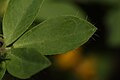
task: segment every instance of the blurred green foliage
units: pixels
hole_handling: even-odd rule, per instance
[[[119,5],[120,1],[120,0],[75,0],[82,3],[96,3],[108,5]]]
[[[108,32],[108,44],[111,46],[115,46],[113,47],[118,46],[116,47],[120,46],[120,8],[116,9],[114,9],[108,12],[108,14],[106,16],[106,21]]]
[[[4,16],[3,15],[7,7],[7,5],[9,1],[10,0],[0,0],[0,16]]]
[[[81,10],[83,9],[78,8],[77,6],[72,3],[64,2],[65,1],[52,0],[54,1],[50,0],[45,0],[45,1],[39,13],[38,12],[38,16],[36,18],[37,22],[38,20],[39,22],[53,17],[65,15],[71,15],[76,16],[81,18],[85,18],[85,13]]]

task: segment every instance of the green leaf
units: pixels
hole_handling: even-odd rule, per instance
[[[2,18],[0,16],[0,36],[2,33]]]
[[[32,23],[33,22],[35,18],[37,13],[38,13],[40,6],[41,8],[42,2],[45,0],[10,0],[8,7],[8,8],[4,17],[3,24],[3,29],[5,41],[7,45],[11,44],[13,42],[25,32]]]
[[[93,25],[86,21],[73,16],[59,16],[61,17],[57,17],[55,18],[49,19],[43,22],[39,25],[35,27],[31,30],[29,31],[25,34],[14,44],[12,45],[16,48],[25,48],[23,47],[33,48],[39,51],[41,54],[46,55],[50,55],[63,53],[76,48],[82,45],[89,40],[89,38],[93,35],[96,30],[96,29]]]
[[[119,9],[115,9],[110,11],[109,12],[106,18],[107,27],[109,32],[108,33],[108,44],[111,46],[117,47],[120,46],[120,7]]]
[[[28,48],[19,48],[15,49],[11,49],[11,50],[10,54],[9,52],[7,58],[11,60],[7,62],[7,68],[8,72],[14,76],[19,78],[24,79],[28,78],[40,71],[44,69],[50,65],[51,64],[50,62],[45,56],[41,55],[35,50],[31,48],[32,49]]]
[[[6,69],[5,62],[1,62],[0,65],[0,80],[2,80],[3,77],[6,71]]]
[[[100,3],[107,5],[115,5],[116,6],[117,5],[118,6],[120,2],[120,0],[79,0],[79,3],[97,3],[102,4]]]
[[[6,10],[9,0],[0,0],[0,17],[3,16],[3,15]]]
[[[73,0],[49,0],[49,1],[53,2],[51,1],[58,2],[73,2]],[[47,0],[46,0],[46,1],[47,1]]]
[[[111,55],[110,56],[103,54],[105,55],[98,55],[97,58],[97,70],[98,78],[99,76],[100,80],[104,80],[108,77],[110,72],[111,72],[112,68],[111,64],[112,66],[112,58],[110,57]]]
[[[64,1],[60,2],[59,1],[57,2],[53,2],[50,0],[45,0],[45,2],[41,9],[41,11],[39,12],[37,17],[36,18],[37,21],[47,20],[46,19],[58,16],[65,15],[72,15],[77,16],[81,18],[85,18],[85,14],[84,13],[80,8],[78,10],[78,7],[70,3],[64,3]]]

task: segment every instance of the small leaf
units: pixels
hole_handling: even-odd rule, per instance
[[[28,78],[40,71],[44,69],[50,65],[50,61],[44,56],[39,54],[38,52],[33,49],[25,48],[20,48],[16,49],[11,49],[11,51],[8,55],[7,58],[8,58],[11,60],[7,62],[7,68],[8,72],[14,76],[19,78],[24,79]]]
[[[10,0],[8,7],[8,8],[4,17],[3,24],[3,31],[5,39],[7,45],[11,44],[13,42],[25,32],[27,28],[31,25],[35,18],[37,13],[38,13],[40,7],[43,1],[44,0]]]
[[[96,29],[93,25],[86,21],[73,16],[59,16],[61,17],[57,17],[55,18],[49,19],[45,21],[31,30],[29,31],[20,38],[13,46],[16,48],[25,48],[25,47],[37,49],[41,54],[46,55],[50,55],[64,53],[68,51],[76,48],[82,45],[86,42],[87,42],[89,38],[93,35],[96,30]]]
[[[55,1],[57,2],[52,2],[52,0],[45,0],[44,5],[42,7],[40,12],[39,12],[37,17],[36,18],[37,21],[47,20],[46,19],[58,16],[67,15],[71,15],[76,16],[81,18],[85,18],[85,14],[84,13],[80,8],[78,10],[77,6],[74,5],[69,3],[64,3],[64,1],[61,2],[57,1],[59,2]]]
[[[6,71],[6,69],[5,62],[1,62],[0,65],[0,80],[2,80],[3,77]]]

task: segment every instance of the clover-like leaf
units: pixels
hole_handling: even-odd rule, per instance
[[[0,80],[2,79],[6,71],[6,69],[5,62],[1,62],[0,65]]]
[[[50,65],[50,61],[44,56],[39,54],[38,51],[35,50],[31,48],[32,49],[28,48],[19,48],[15,49],[10,49],[12,50],[8,53],[7,58],[11,60],[7,61],[7,69],[9,73],[16,77],[23,79],[29,78],[30,77],[36,73],[42,70]]]
[[[33,48],[39,51],[41,54],[46,55],[50,55],[63,53],[70,50],[74,49],[82,45],[89,40],[89,38],[93,35],[96,30],[96,29],[93,25],[86,21],[73,16],[59,16],[61,17],[57,17],[55,18],[49,19],[45,21],[40,24],[23,35],[13,46],[16,48],[24,48],[28,47],[29,48]]]
[[[27,28],[31,25],[35,18],[37,13],[38,13],[40,7],[44,0],[10,0],[8,6],[7,10],[4,17],[3,24],[3,31],[6,44],[8,45],[12,43],[25,32]]]

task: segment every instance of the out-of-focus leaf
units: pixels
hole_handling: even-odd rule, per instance
[[[75,0],[81,3],[99,3],[106,4],[115,5],[119,5],[120,4],[120,0]]]
[[[50,18],[63,15],[71,15],[76,16],[81,18],[85,18],[85,14],[84,13],[80,8],[78,10],[78,7],[70,3],[64,3],[64,1],[59,2],[55,2],[49,1],[46,0],[44,4],[41,9],[40,13],[38,13],[38,17],[37,15],[36,20],[40,21],[45,20],[49,18]]]
[[[89,40],[89,38],[93,35],[96,30],[96,29],[93,25],[86,21],[73,16],[59,16],[61,17],[57,17],[49,19],[43,22],[34,28],[23,35],[13,46],[16,48],[20,48],[27,47],[36,49],[41,53],[44,55],[48,55],[59,54],[64,53],[70,50],[72,50],[76,48],[77,48],[82,45]]]
[[[108,41],[109,45],[114,46],[120,46],[120,9],[115,10],[117,9],[110,11],[107,16],[107,20],[106,18],[107,22],[106,20],[107,24],[107,28],[109,32],[108,33]]]
[[[97,68],[98,76],[100,80],[106,80],[107,76],[108,77],[112,67],[111,66],[111,58],[109,56],[99,55],[98,58],[97,64]]]
[[[3,15],[6,10],[9,0],[0,0],[0,17],[3,16]]]

